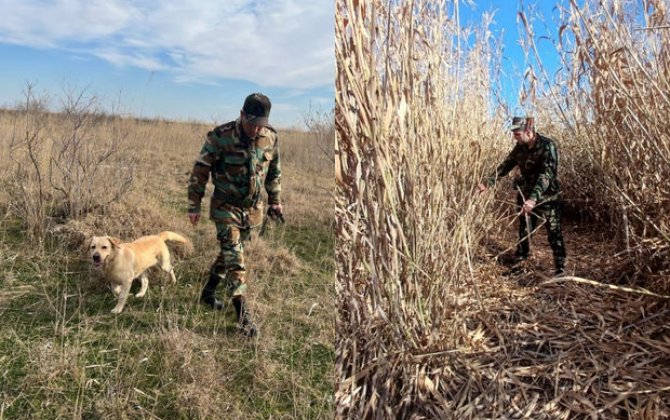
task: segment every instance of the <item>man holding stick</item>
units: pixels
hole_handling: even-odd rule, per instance
[[[514,187],[518,191],[517,200],[519,215],[519,239],[515,256],[515,261],[517,268],[530,255],[529,237],[536,227],[540,218],[545,220],[549,242],[553,253],[556,275],[564,275],[566,253],[562,233],[560,217],[561,206],[560,197],[560,185],[557,174],[558,162],[558,154],[555,141],[536,132],[533,117],[514,117],[510,129],[517,143],[507,157],[497,168],[494,174],[478,185],[479,193],[483,192],[495,184],[498,179],[508,174],[513,168],[518,166],[521,174],[514,182]]]

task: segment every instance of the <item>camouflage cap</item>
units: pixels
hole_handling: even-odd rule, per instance
[[[246,117],[245,121],[258,126],[266,126],[268,123],[268,119],[271,107],[271,103],[268,97],[260,93],[253,93],[246,97],[242,110]]]
[[[522,131],[528,129],[534,129],[534,117],[513,117],[512,122],[510,127],[510,131],[514,132],[515,131]]]

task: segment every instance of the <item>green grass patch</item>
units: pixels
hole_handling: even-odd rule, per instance
[[[151,271],[148,295],[141,299],[131,295],[123,312],[118,315],[109,313],[117,301],[112,292],[88,268],[87,260],[72,250],[59,250],[57,242],[49,243],[37,259],[21,246],[21,232],[11,233],[12,247],[17,256],[10,261],[0,260],[1,277],[12,281],[0,283],[0,394],[3,400],[3,415],[7,418],[136,418],[156,416],[162,418],[325,418],[333,416],[333,335],[331,318],[334,232],[328,226],[304,223],[300,225],[275,226],[266,240],[274,248],[287,250],[301,261],[299,267],[287,273],[279,264],[270,264],[252,271],[251,275],[270,284],[252,286],[257,304],[268,308],[263,318],[260,340],[247,340],[237,335],[232,306],[219,313],[198,304],[199,294],[211,263],[210,258],[199,254],[176,259],[178,283],[173,286],[164,273]],[[310,316],[305,316],[312,302],[318,302],[320,308]],[[131,293],[139,291],[139,282],[134,283]],[[202,243],[195,248],[213,252]]]

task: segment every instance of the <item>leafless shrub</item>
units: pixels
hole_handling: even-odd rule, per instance
[[[46,95],[36,95],[33,84],[27,84],[23,101],[17,112],[12,114],[12,135],[8,145],[11,164],[4,181],[7,192],[10,212],[21,220],[31,238],[43,241],[54,219],[76,219],[95,209],[100,209],[119,199],[131,188],[137,159],[134,155],[127,151],[127,131],[119,117],[100,118],[102,114],[95,96],[87,94],[86,90],[65,92],[61,112],[55,113],[48,112],[48,99]]]
[[[47,232],[49,223],[47,216],[52,199],[47,181],[47,174],[44,163],[44,156],[48,147],[48,126],[49,114],[47,110],[47,95],[36,95],[33,84],[27,84],[24,93],[24,100],[19,107],[19,113],[13,115],[12,133],[9,143],[9,154],[12,168],[4,181],[5,187],[10,198],[8,204],[9,212],[15,215],[25,224],[29,238],[42,242]]]
[[[318,147],[328,159],[331,163],[335,164],[334,149],[334,139],[335,135],[334,116],[333,111],[328,112],[316,107],[310,107],[309,111],[303,116],[303,121],[309,132],[313,137]]]
[[[49,179],[51,187],[59,194],[62,214],[65,218],[80,218],[91,210],[105,206],[120,199],[132,185],[137,159],[125,149],[129,132],[122,125],[121,117],[109,117],[99,110],[97,98],[84,90],[69,90],[63,98],[62,121],[55,130],[49,165]]]

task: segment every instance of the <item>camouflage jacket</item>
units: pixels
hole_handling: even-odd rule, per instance
[[[558,165],[558,154],[555,141],[547,137],[537,134],[537,140],[533,148],[529,149],[524,145],[517,144],[502,163],[496,168],[496,173],[487,179],[487,186],[493,185],[497,179],[506,175],[517,165],[520,170],[520,176],[515,179],[515,187],[519,187],[526,199],[532,199],[538,202],[555,200],[560,192],[560,184],[557,173]]]
[[[242,208],[252,207],[259,201],[263,184],[268,194],[268,204],[280,204],[281,180],[280,155],[276,131],[271,127],[264,127],[255,139],[248,138],[242,131],[239,119],[220,126],[209,132],[191,173],[188,189],[188,213],[199,213],[203,196],[211,173],[214,190],[213,197],[220,201]]]

